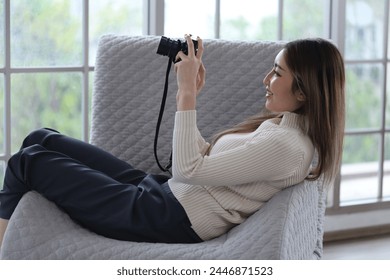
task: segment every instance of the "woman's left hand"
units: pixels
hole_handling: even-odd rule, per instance
[[[194,110],[196,103],[196,97],[202,89],[205,83],[206,70],[202,62],[203,48],[203,44],[202,40],[198,37],[197,39],[198,43],[198,50],[195,55],[194,45],[191,36],[186,35],[186,39],[188,46],[188,56],[181,51],[178,53],[176,59],[180,59],[182,61],[175,63],[175,69],[177,76],[178,89],[177,98],[177,102],[178,110]]]

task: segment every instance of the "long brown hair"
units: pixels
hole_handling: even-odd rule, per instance
[[[326,180],[330,181],[334,179],[338,173],[341,161],[345,121],[345,72],[343,59],[337,48],[327,40],[317,38],[315,39],[304,39],[292,41],[285,45],[285,61],[294,78],[292,86],[293,93],[297,90],[301,91],[305,96],[305,103],[296,113],[303,115],[304,122],[301,127],[310,138],[316,150],[318,158],[307,179],[314,180],[318,179],[322,173]],[[216,134],[207,153],[209,153],[216,141],[224,135],[234,133],[247,133],[252,132],[258,128],[260,124],[269,119],[277,117],[281,117],[281,115],[268,112],[264,111],[247,119],[243,122],[231,128]]]

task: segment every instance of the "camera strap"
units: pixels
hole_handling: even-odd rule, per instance
[[[158,138],[161,124],[164,112],[165,106],[168,90],[168,83],[169,75],[172,63],[172,59],[169,59],[168,62],[165,81],[164,90],[161,103],[160,110],[156,127],[154,142],[154,154],[158,167],[164,172],[169,172],[167,173],[171,174],[170,169],[172,165],[172,152],[171,150],[169,161],[165,167],[161,165],[157,154]]]

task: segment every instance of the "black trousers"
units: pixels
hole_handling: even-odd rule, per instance
[[[10,158],[6,171],[3,189],[0,193],[0,218],[9,219],[21,198],[26,192],[34,190],[53,202],[68,213],[70,217],[85,227],[97,233],[107,237],[121,240],[153,242],[180,243],[193,243],[202,241],[192,229],[188,218],[183,208],[173,195],[168,186],[168,177],[159,175],[152,175],[136,169],[127,163],[96,147],[79,140],[68,137],[50,129],[41,129],[31,133],[24,141],[20,151]]]

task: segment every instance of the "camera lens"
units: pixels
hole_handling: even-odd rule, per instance
[[[163,36],[162,36],[156,53],[164,56],[168,56],[173,59],[174,58],[175,58],[180,49],[181,45],[181,43],[179,40],[175,41]]]
[[[176,57],[177,54],[180,50],[183,51],[187,56],[188,52],[188,46],[186,41],[182,42],[179,40],[172,40],[166,37],[162,36],[157,50],[157,54],[165,56],[167,56],[173,61]],[[194,44],[195,53],[197,52],[198,46],[198,42],[194,40],[192,40]]]

